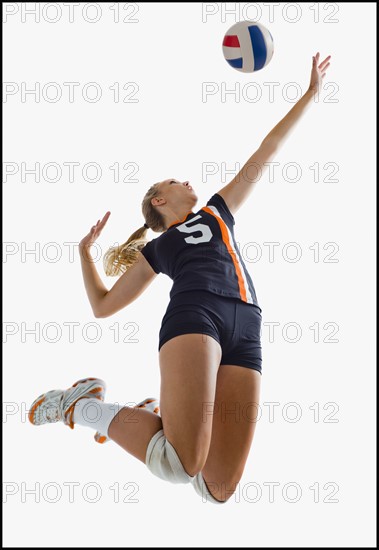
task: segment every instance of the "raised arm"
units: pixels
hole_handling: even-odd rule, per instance
[[[330,56],[326,57],[324,61],[319,64],[319,52],[313,57],[310,84],[307,91],[280,122],[274,127],[264,139],[259,147],[247,161],[232,181],[218,191],[225,201],[233,215],[246,200],[265,171],[269,162],[274,158],[278,150],[290,134],[293,129],[310,104],[314,102],[315,95],[319,93],[320,86],[328,68]]]
[[[103,219],[98,221],[96,225],[92,227],[88,235],[80,242],[79,247],[84,284],[95,318],[104,318],[112,315],[128,305],[136,299],[149,285],[157,275],[145,258],[141,253],[138,256],[137,260],[117,281],[112,288],[108,291],[101,279],[96,269],[95,264],[91,255],[91,247],[99,236],[103,228],[109,217],[110,212],[107,212]]]

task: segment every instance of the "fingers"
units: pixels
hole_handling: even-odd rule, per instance
[[[316,67],[320,74],[321,72],[321,76],[322,80],[324,78],[326,74],[326,70],[330,65],[330,64],[329,60],[331,59],[331,55],[329,55]],[[315,54],[317,55],[312,57],[313,61],[313,71],[315,67],[319,60],[320,53],[318,52]]]
[[[102,229],[107,221],[111,213],[109,210],[104,216],[102,220],[99,219],[95,225],[91,227],[91,229],[90,231],[92,235],[94,232]]]
[[[332,55],[327,56],[318,66],[320,68],[328,61],[330,60],[331,56]],[[317,64],[319,61],[320,54],[318,51],[315,56],[314,55],[313,59]]]
[[[109,217],[111,213],[109,210],[104,216],[99,225],[99,228],[103,228],[109,218]]]
[[[328,57],[324,59],[324,61],[320,64],[318,68],[321,70],[324,70],[325,68],[325,64],[330,60],[331,56],[329,55]],[[329,62],[328,65],[330,64]]]

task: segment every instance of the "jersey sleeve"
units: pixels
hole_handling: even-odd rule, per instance
[[[229,222],[231,225],[235,225],[235,220],[225,201],[222,196],[216,193],[207,201],[207,206],[212,206],[216,207],[222,218],[225,222]]]
[[[141,249],[141,253],[145,258],[156,273],[158,274],[161,272],[156,251],[156,246],[155,239],[151,240],[152,241],[147,242],[145,246]]]

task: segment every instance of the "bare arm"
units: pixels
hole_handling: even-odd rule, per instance
[[[108,218],[111,213],[107,213],[104,217],[102,221],[93,226],[89,234],[80,242],[79,247],[82,271],[85,287],[95,318],[102,318],[110,316],[128,305],[138,297],[147,287],[157,275],[143,255],[139,253],[137,260],[117,281],[112,288],[108,291],[101,279],[98,273],[90,251],[92,245],[98,237]]]
[[[79,251],[80,255],[82,272],[85,289],[95,317],[98,317],[99,307],[105,295],[107,294],[108,290],[103,283],[98,273],[90,251],[90,246],[79,246]]]
[[[322,79],[326,73],[324,72],[330,64],[328,62],[331,56],[328,56],[322,63],[317,66],[319,58],[319,52],[313,59],[310,87],[307,91],[280,122],[274,127],[264,139],[259,147],[247,161],[239,172],[232,181],[217,192],[223,197],[233,215],[246,200],[265,171],[269,162],[274,158],[278,150],[292,132],[296,125],[307,109],[314,101],[314,96],[318,93]]]

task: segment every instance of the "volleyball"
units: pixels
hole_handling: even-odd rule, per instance
[[[248,73],[255,72],[262,69],[268,65],[272,58],[274,50],[274,45],[273,38],[269,30],[265,26],[260,23],[252,21],[241,21],[230,27],[224,37],[222,45],[224,58],[231,67],[241,72]]]

